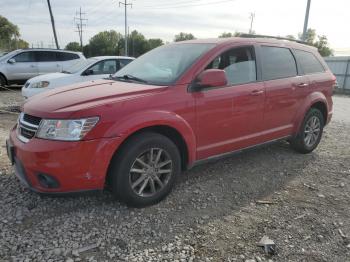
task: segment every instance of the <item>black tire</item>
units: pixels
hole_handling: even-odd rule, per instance
[[[290,144],[292,148],[296,151],[300,153],[306,154],[311,152],[315,149],[316,149],[322,137],[324,125],[325,121],[322,113],[319,109],[315,108],[311,108],[306,114],[298,134],[293,138],[290,140]],[[319,122],[319,132],[317,136],[317,138],[313,137],[314,138],[309,140],[310,143],[306,142],[308,141],[307,137],[309,133],[311,133],[315,134],[310,129],[310,127],[308,128],[309,123],[313,121],[314,119],[318,124]],[[316,128],[312,130],[318,130],[318,128]]]
[[[181,160],[178,148],[170,139],[162,135],[155,133],[145,132],[130,138],[114,156],[111,163],[108,176],[111,180],[112,192],[114,196],[122,202],[131,207],[144,207],[158,203],[166,197],[170,192],[175,182],[176,178],[181,171]],[[161,167],[156,166],[157,157],[159,152],[162,154],[158,160],[163,164],[171,160],[167,166]],[[142,179],[141,176],[147,176],[148,177],[137,185],[141,188],[132,187],[137,183],[138,179]],[[140,164],[140,157],[148,166],[152,165],[153,171],[149,171],[152,167],[146,167]],[[146,194],[143,196],[139,195],[142,187],[141,184],[146,183],[146,180],[149,181],[146,187],[142,190],[141,194]],[[167,174],[157,174],[157,172],[167,171],[172,170]],[[148,195],[142,191],[146,190],[151,191]],[[151,155],[155,155],[155,161],[153,161]],[[143,171],[141,172],[133,173],[133,170]],[[136,168],[136,163],[142,166]],[[156,188],[160,191],[153,192]],[[169,168],[166,170],[160,168]],[[155,170],[163,170],[161,171],[154,171]],[[155,174],[158,178],[156,179]],[[162,178],[163,180],[159,182]]]
[[[3,78],[5,77],[0,74],[0,86],[4,86],[3,87],[5,86],[7,82],[5,78]]]

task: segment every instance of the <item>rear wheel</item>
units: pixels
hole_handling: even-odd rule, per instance
[[[112,187],[113,194],[120,200],[129,206],[138,207],[143,207],[157,203],[166,197],[170,192],[174,184],[176,177],[181,172],[181,163],[179,151],[174,143],[169,139],[162,135],[154,133],[143,133],[132,138],[124,144],[121,149],[113,159],[109,172],[109,177],[111,177]]]
[[[305,117],[302,125],[297,136],[290,141],[292,148],[301,153],[309,153],[313,151],[318,145],[321,139],[323,132],[324,123],[324,119],[323,115],[319,109],[315,108],[311,108],[308,112]]]

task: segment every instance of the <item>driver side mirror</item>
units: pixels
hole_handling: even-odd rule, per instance
[[[219,87],[226,86],[228,81],[227,80],[226,74],[224,70],[216,69],[207,69],[198,75],[193,85],[194,89],[197,90],[202,88],[215,87]]]
[[[93,73],[95,72],[91,69],[87,69],[89,70],[84,71],[83,75],[86,76],[95,74]]]
[[[13,58],[9,59],[8,62],[9,64],[13,64],[16,63],[16,60]]]

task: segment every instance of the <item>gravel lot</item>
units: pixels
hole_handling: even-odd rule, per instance
[[[158,205],[143,209],[130,209],[113,200],[111,193],[105,192],[97,195],[63,198],[43,197],[21,188],[9,165],[4,147],[0,146],[0,261],[250,261],[350,261],[350,97],[335,96],[335,117],[326,129],[322,142],[316,151],[308,155],[297,154],[291,150],[286,142],[282,142],[192,169],[181,176],[175,189],[167,199]],[[15,123],[16,115],[0,113],[0,144],[4,144],[9,129]],[[266,255],[256,244],[265,234],[276,242],[277,255]],[[20,102],[19,92],[0,92],[0,109],[11,101]],[[262,204],[263,199],[271,204]]]

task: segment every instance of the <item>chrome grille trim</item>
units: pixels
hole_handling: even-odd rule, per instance
[[[24,120],[24,113],[22,112],[19,117],[18,123],[17,126],[17,135],[18,139],[24,143],[28,143],[31,138],[35,137],[35,136],[40,124],[39,122],[39,125],[35,125]],[[27,133],[29,137],[25,137],[22,133],[22,130]]]

